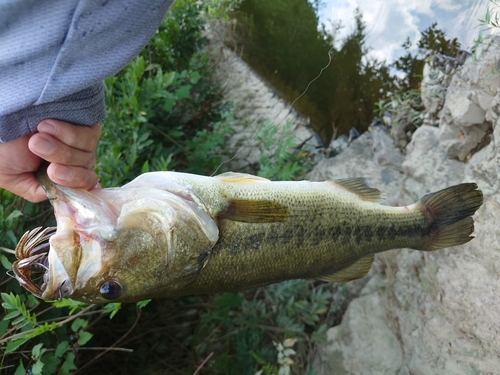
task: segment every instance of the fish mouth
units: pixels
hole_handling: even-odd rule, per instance
[[[77,279],[95,274],[97,267],[93,259],[100,259],[98,254],[100,247],[97,241],[92,238],[84,237],[75,230],[66,228],[63,224],[61,228],[52,227],[46,228],[38,227],[24,234],[16,248],[16,256],[18,260],[13,263],[12,268],[15,277],[21,285],[35,296],[44,300],[57,300],[72,296],[79,283]],[[81,254],[86,252],[90,253],[88,259]]]
[[[44,300],[59,300],[63,298],[71,298],[75,290],[85,286],[85,281],[93,277],[100,271],[101,252],[101,242],[72,228],[68,218],[58,219],[58,228],[54,227],[45,228],[39,227],[25,233],[16,247],[16,256],[18,260],[13,263],[12,267],[15,277],[21,285],[35,296]]]
[[[50,227],[43,229],[42,227],[38,227],[25,233],[20,240],[15,251],[17,260],[12,264],[12,269],[17,280],[22,286],[38,298],[42,298],[43,293],[46,291],[49,280],[49,259],[50,245],[49,241],[56,231],[57,227]]]

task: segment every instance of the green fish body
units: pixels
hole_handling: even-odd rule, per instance
[[[472,216],[482,203],[482,194],[473,183],[460,184],[425,196],[416,203],[406,207],[390,207],[379,204],[380,192],[367,186],[362,178],[330,182],[274,182],[247,174],[227,173],[213,178],[174,172],[146,173],[121,188],[101,189],[88,192],[45,183],[55,209],[58,224],[56,233],[50,237],[50,248],[47,252],[44,285],[32,289],[43,299],[67,297],[92,303],[126,301],[243,290],[295,278],[319,279],[332,282],[342,282],[362,277],[369,271],[375,253],[392,249],[407,248],[428,251],[462,244],[471,240],[474,227]],[[31,254],[25,240],[18,254]],[[23,274],[25,287],[31,277],[25,266]]]

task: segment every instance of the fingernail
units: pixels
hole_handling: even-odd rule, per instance
[[[35,152],[45,155],[49,155],[53,153],[54,152],[54,148],[53,144],[49,141],[41,137],[37,137],[34,141],[32,147]]]
[[[54,177],[59,180],[66,181],[70,180],[72,176],[72,171],[69,167],[62,165],[57,165],[53,172]]]
[[[44,120],[38,124],[37,129],[40,132],[48,133],[49,134],[54,135],[56,131],[54,124],[48,120]]]

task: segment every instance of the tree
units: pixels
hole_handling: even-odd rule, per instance
[[[460,44],[456,38],[449,40],[443,31],[437,28],[436,22],[420,33],[421,37],[417,44],[418,50],[414,55],[410,51],[412,44],[408,36],[402,47],[408,52],[397,60],[391,65],[396,69],[405,73],[405,77],[400,82],[401,90],[406,91],[412,89],[418,89],[420,84],[422,74],[425,61],[430,55],[438,53],[449,56],[456,56],[460,48]]]
[[[364,131],[372,120],[374,103],[393,89],[394,85],[385,62],[372,61],[366,57],[368,50],[365,46],[365,27],[360,10],[355,13],[356,29],[340,43],[340,48],[334,48],[336,35],[326,32],[324,26],[320,25],[316,13],[319,3],[311,3],[306,0],[244,0],[240,7],[238,17],[237,39],[244,45],[244,59],[283,96],[291,103],[307,88],[307,92],[295,104],[295,109],[311,119],[311,125],[320,135],[325,143],[328,143],[335,130],[340,134],[347,134],[352,126]],[[312,82],[321,73],[320,78]]]

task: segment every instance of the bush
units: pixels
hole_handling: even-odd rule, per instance
[[[0,321],[1,369],[14,374],[68,374],[77,370],[104,374],[125,373],[133,368],[135,373],[190,373],[204,366],[204,373],[279,374],[306,373],[310,347],[319,340],[334,315],[330,306],[331,292],[317,283],[295,280],[260,289],[253,294],[223,294],[210,297],[189,297],[173,300],[146,301],[131,305],[112,303],[100,306],[88,305],[67,299],[49,303],[41,302],[25,291],[10,277],[2,276],[2,298],[4,313]],[[211,175],[228,156],[223,148],[225,137],[232,132],[230,124],[234,121],[229,104],[221,102],[221,90],[211,79],[211,60],[204,48],[207,42],[203,35],[203,13],[225,17],[224,8],[214,9],[221,1],[205,4],[191,0],[178,0],[145,50],[121,72],[105,81],[108,116],[103,123],[102,139],[97,149],[97,172],[104,187],[121,185],[147,171],[174,169]],[[22,234],[30,227],[55,225],[49,203],[34,205],[1,190],[0,231],[6,248],[14,248]],[[260,175],[273,178],[292,179],[303,171],[290,136],[278,137],[276,128],[269,124],[258,136],[276,150],[275,155],[265,155],[261,158]],[[13,258],[12,251],[0,254],[1,265],[9,271]],[[233,2],[223,2],[222,6],[229,7]],[[105,353],[107,361],[98,361]]]
[[[103,186],[120,186],[143,172],[178,167],[188,171],[211,172],[221,159],[220,151],[217,151],[229,129],[230,116],[220,98],[220,90],[211,79],[209,57],[203,50],[206,41],[202,35],[204,22],[202,17],[203,5],[191,0],[177,1],[146,49],[120,73],[105,82],[108,116],[103,122],[102,140],[97,149],[97,170]],[[4,275],[1,279],[4,314],[0,324],[0,342],[2,350],[2,370],[18,374],[66,374],[75,370],[89,340],[97,342],[89,328],[105,316],[113,317],[122,307],[117,303],[100,306],[89,306],[69,300],[50,303],[41,302],[25,291],[10,277]],[[21,235],[29,228],[54,225],[51,206],[47,203],[36,205],[26,202],[6,191],[1,191],[0,222],[0,233],[3,239],[4,253],[0,254],[0,263],[9,271],[14,258],[12,253]],[[181,154],[189,154],[192,149],[198,158],[189,155],[187,164]],[[204,142],[204,147],[196,148],[197,142]],[[146,304],[139,304],[137,308],[142,308]]]

